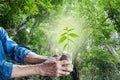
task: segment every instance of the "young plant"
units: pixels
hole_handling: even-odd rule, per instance
[[[60,38],[58,42],[59,43],[64,43],[63,48],[63,50],[67,50],[65,51],[70,52],[70,44],[75,42],[73,40],[73,39],[79,37],[76,33],[72,32],[74,31],[74,28],[70,28],[66,27],[65,26],[64,31],[60,36]],[[69,56],[70,56],[70,55],[69,54]]]

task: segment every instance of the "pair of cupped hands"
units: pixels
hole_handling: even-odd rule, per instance
[[[59,77],[60,76],[69,75],[73,70],[73,65],[71,60],[65,55],[60,56],[56,55],[55,55],[51,57],[47,60],[41,64],[38,65],[39,69],[38,70],[41,74],[42,72],[42,76],[55,76]]]

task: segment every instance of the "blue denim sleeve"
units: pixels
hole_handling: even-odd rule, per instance
[[[7,33],[1,26],[0,29],[0,80],[9,80],[11,76],[12,72],[13,64],[9,62],[8,62],[4,59],[7,57],[9,57],[15,61],[19,63],[24,63],[23,58],[24,60],[24,57],[31,51],[23,47],[21,47],[15,42],[9,38]]]
[[[23,47],[21,47],[15,42],[9,38],[7,32],[1,27],[0,26],[1,30],[0,35],[3,46],[5,53],[6,56],[9,57],[15,61],[22,64],[25,62],[23,60],[26,55],[31,51]]]
[[[6,60],[1,60],[0,63],[0,80],[9,80],[11,76],[13,65],[14,64],[4,61]]]

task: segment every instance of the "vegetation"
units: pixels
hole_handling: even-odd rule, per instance
[[[68,39],[64,34],[60,37],[63,38],[59,40],[60,36],[64,32],[63,28],[67,26],[69,28],[65,30],[67,35],[67,30],[71,29],[75,29],[73,33],[68,36],[75,37],[79,37],[74,39],[74,43],[70,46],[70,50],[72,50],[73,56],[74,71],[70,74],[70,75],[57,78],[58,77],[49,77],[33,76],[25,78],[23,79],[26,80],[32,79],[37,80],[37,79],[46,80],[119,80],[120,78],[120,72],[119,74],[120,68],[120,35],[120,10],[119,3],[120,5],[120,0],[0,0],[0,25],[4,27],[8,32],[11,38],[21,45],[26,46],[30,48],[35,52],[40,55],[48,55],[50,56],[56,53],[61,53],[62,51],[61,47],[62,49],[63,45],[66,49],[69,43],[63,44],[58,44],[58,39],[60,43],[61,43]],[[57,47],[58,52],[55,52],[55,51]],[[69,40],[70,41],[73,39]]]
[[[66,43],[64,43],[64,45],[63,49],[67,49],[67,52],[69,52],[70,42],[73,43],[74,41],[70,38],[75,38],[79,36],[71,31],[75,30],[73,29],[75,28],[70,28],[70,29],[67,27],[66,26],[64,30],[65,32],[61,34],[59,41],[59,43],[62,43],[66,41]]]

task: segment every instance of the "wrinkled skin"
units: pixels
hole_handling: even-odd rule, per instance
[[[70,74],[70,72],[72,72],[73,71],[73,65],[72,64],[71,61],[68,61],[68,60],[61,60],[61,61],[60,60],[56,60],[56,61],[55,60],[48,60],[43,63],[42,64],[38,65],[39,68],[41,69],[38,70],[40,73],[42,73],[42,76],[63,76],[63,75],[67,75]],[[41,70],[42,69],[42,70]]]

